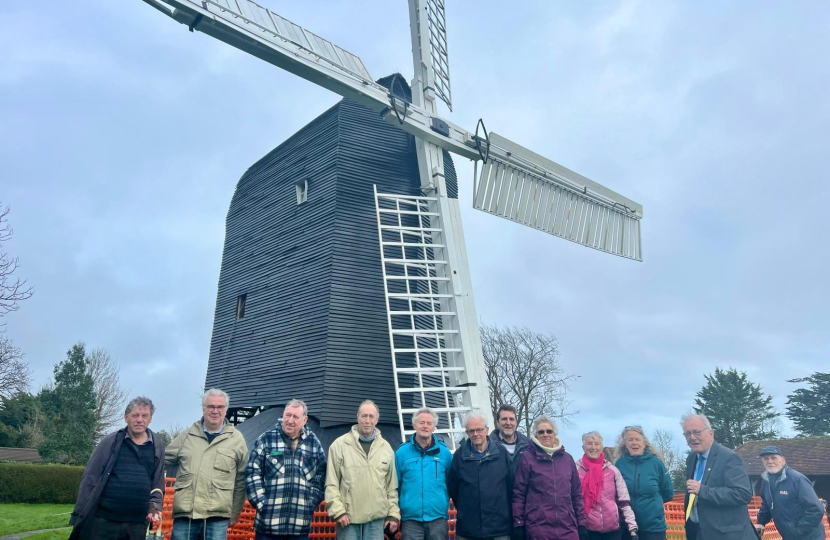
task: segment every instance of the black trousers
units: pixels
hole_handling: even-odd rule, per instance
[[[638,531],[638,536],[639,540],[666,540],[666,535],[665,531],[661,532]],[[631,537],[627,529],[623,530],[621,538],[624,540],[630,540]]]
[[[588,540],[621,540],[621,528],[613,531],[605,532],[588,531]]]
[[[147,523],[138,523],[114,521],[94,516],[91,516],[86,519],[81,528],[79,536],[79,540],[145,540]]]

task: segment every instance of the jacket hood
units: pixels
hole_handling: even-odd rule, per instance
[[[790,468],[785,464],[782,468],[780,472],[779,471],[780,477],[779,482],[786,479],[787,477],[787,470]],[[770,479],[771,474],[767,471],[766,471],[761,475],[761,479],[769,481]]]
[[[564,445],[560,445],[560,447],[550,455],[543,449],[534,443],[529,445],[530,450],[536,458],[542,460],[550,460],[565,453],[565,449]]]

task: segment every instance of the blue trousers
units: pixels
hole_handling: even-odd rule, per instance
[[[193,520],[186,518],[174,518],[171,536],[171,540],[226,540],[229,523],[229,519],[201,519]]]
[[[370,522],[362,524],[351,524],[345,527],[337,526],[337,540],[384,540],[384,536],[383,527],[385,518],[381,518]]]

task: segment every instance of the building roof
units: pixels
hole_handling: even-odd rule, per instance
[[[825,437],[815,437],[754,441],[750,441],[736,448],[735,452],[739,455],[746,465],[750,476],[757,476],[763,473],[764,469],[758,454],[764,447],[772,445],[780,447],[782,453],[790,467],[806,475],[812,476],[819,475],[830,475],[830,469],[828,465],[830,461],[830,436]]]
[[[2,447],[0,450],[0,461],[28,462],[35,463],[43,462],[36,448],[14,448]]]

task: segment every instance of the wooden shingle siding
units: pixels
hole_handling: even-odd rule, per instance
[[[416,195],[421,191],[413,137],[380,119],[377,114],[345,98],[250,167],[239,181],[228,212],[224,248],[205,388],[218,387],[230,393],[232,407],[278,406],[295,397],[305,400],[322,429],[341,430],[354,423],[356,408],[363,399],[372,399],[380,408],[383,421],[398,424],[372,185],[377,183],[378,191]],[[297,205],[295,184],[308,178],[308,201]],[[446,153],[448,187],[457,194],[454,167]],[[236,320],[237,297],[246,294],[245,316]],[[384,436],[398,438],[387,429]]]

